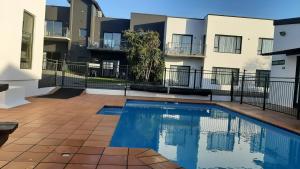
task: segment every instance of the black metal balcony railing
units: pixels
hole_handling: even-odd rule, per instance
[[[88,48],[92,49],[107,50],[122,51],[126,50],[128,45],[127,46],[127,41],[123,40],[119,40],[105,39],[100,39],[100,41],[94,41],[90,38],[89,37],[88,44]]]
[[[181,55],[188,56],[202,56],[203,54],[203,45],[200,43],[185,43],[169,42],[168,44],[167,42],[165,49],[165,53],[168,55],[174,55],[183,56]]]
[[[45,27],[45,31],[44,34],[45,32],[45,37],[56,37],[60,38],[58,37],[66,38],[70,38],[70,34],[71,35],[69,30],[66,26],[66,28],[64,28],[61,30],[49,30],[46,28]]]

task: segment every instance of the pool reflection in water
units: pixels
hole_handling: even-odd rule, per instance
[[[210,105],[158,102],[134,101],[128,101],[125,106],[119,123],[112,139],[111,146],[139,148],[151,148],[187,169],[210,168],[253,168],[276,169],[293,169],[300,168],[300,136],[250,118],[241,115],[221,107]]]

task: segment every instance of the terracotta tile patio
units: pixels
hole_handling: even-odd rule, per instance
[[[82,95],[68,100],[37,98],[28,98],[33,103],[7,110],[0,109],[0,121],[15,121],[19,122],[19,128],[12,134],[7,142],[0,149],[0,168],[11,169],[25,168],[52,169],[68,168],[73,169],[79,168],[106,169],[175,169],[180,167],[154,151],[149,149],[140,149],[114,148],[108,147],[114,131],[119,120],[119,116],[100,115],[96,115],[96,112],[105,105],[116,106],[123,106],[126,100],[123,96]],[[246,105],[242,105],[234,103],[216,103],[264,121],[273,123],[281,127],[291,130],[300,134],[300,122],[289,116],[279,113],[268,111],[262,111],[258,108]],[[130,99],[178,101],[184,102],[205,103],[203,101],[155,98],[145,98],[127,97]]]
[[[39,98],[28,98],[33,103],[8,110],[0,109],[0,121],[15,121],[19,122],[19,127],[14,133],[10,135],[9,140],[0,148],[0,167],[7,169],[9,168],[14,169],[22,168],[55,169],[65,168],[72,169],[119,169],[145,169],[152,168],[156,169],[163,168],[180,168],[179,166],[170,162],[159,154],[147,149],[133,149],[112,147],[108,147],[113,134],[119,120],[119,116],[99,115],[95,113],[105,105],[118,106],[123,106],[126,98],[122,97],[87,95],[84,95],[67,100]],[[160,163],[162,165],[154,165]]]

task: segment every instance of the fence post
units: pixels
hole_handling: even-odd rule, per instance
[[[86,66],[85,79],[85,88],[89,87],[88,86],[88,82],[89,70],[89,64],[87,61]]]
[[[264,88],[263,101],[263,110],[267,109],[266,108],[266,103],[267,91],[267,87],[268,79],[266,75],[265,79]]]
[[[62,67],[62,87],[64,87],[64,82],[65,84],[64,80],[65,82],[65,64],[66,66],[65,60],[63,60]]]
[[[164,88],[166,85],[165,83],[167,74],[166,75],[167,69],[165,66],[164,70],[164,74],[163,83]]]
[[[203,77],[203,67],[201,67],[200,74],[201,78],[200,76],[200,83],[199,81],[200,85],[199,84],[200,88],[201,89],[202,89],[202,85]]]
[[[128,78],[129,80],[128,76],[129,72],[129,67],[130,66],[126,65],[126,76],[125,85],[124,92],[124,96],[127,96],[127,87],[128,83],[127,85],[128,82]]]
[[[241,86],[242,84],[241,89],[240,102],[240,104],[243,104],[244,88],[245,78],[245,74],[246,70],[244,69],[242,78],[242,82]]]
[[[232,74],[231,77],[232,75],[231,80],[231,91],[230,89],[231,102],[233,102],[234,88],[234,74],[232,70]]]
[[[298,96],[297,109],[297,120],[300,120],[300,102],[299,104],[300,96],[300,92],[298,92]]]
[[[55,65],[55,80],[54,78],[55,88],[57,85],[57,72],[58,64],[58,60],[56,60]]]
[[[300,98],[300,88],[299,90],[300,84],[299,86],[300,82],[299,80],[296,80],[298,84],[295,84],[299,87],[297,87],[298,91],[297,89],[296,94],[298,96],[297,107],[297,120],[300,120],[300,102],[299,104]],[[297,78],[299,78],[298,76]]]
[[[196,86],[196,76],[197,70],[195,68],[194,73],[194,90]]]

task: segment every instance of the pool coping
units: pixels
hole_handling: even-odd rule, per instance
[[[223,102],[209,101],[197,100],[187,99],[159,98],[155,98],[135,97],[126,97],[123,107],[128,100],[150,101],[156,101],[175,102],[182,103],[203,104],[208,104],[212,105],[221,106],[222,107],[246,116],[274,126],[287,131],[291,132],[300,136],[300,126],[299,128],[295,127],[292,127],[290,123],[286,123],[278,120],[278,117],[273,117],[269,115],[279,116],[283,117],[292,121],[297,121],[300,125],[300,120],[297,120],[291,116],[278,112],[267,110],[262,110],[257,107],[251,105],[235,103],[236,102]],[[257,111],[257,113],[249,112],[249,108],[254,111]],[[267,113],[269,114],[267,116],[266,113]],[[260,114],[263,112],[264,114]]]

